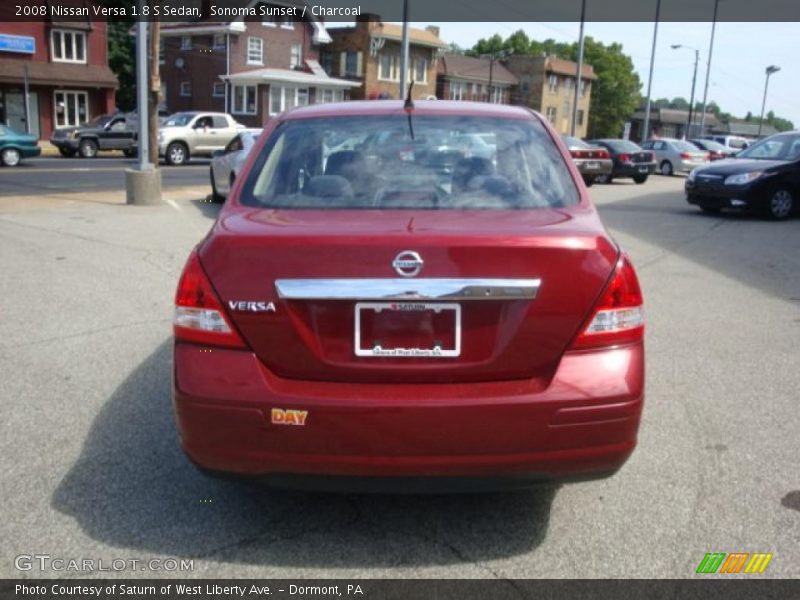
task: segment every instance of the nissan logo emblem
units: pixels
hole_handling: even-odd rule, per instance
[[[397,256],[392,263],[392,265],[397,273],[404,277],[414,277],[420,272],[424,264],[424,262],[419,254],[413,251],[404,251],[397,255]]]

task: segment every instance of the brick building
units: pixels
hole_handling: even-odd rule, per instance
[[[466,100],[507,104],[511,103],[511,96],[512,88],[518,84],[518,78],[498,61],[487,58],[478,58],[457,54],[444,54],[438,62],[437,89],[437,98],[447,100]]]
[[[83,20],[73,19],[66,23],[46,18],[38,21],[0,22],[0,122],[23,133],[27,130],[41,139],[48,139],[55,128],[79,125],[99,115],[114,111],[118,80],[108,67],[106,22],[95,18]],[[28,88],[27,103],[25,93],[26,80]]]
[[[526,105],[543,114],[554,126],[559,133],[566,134],[570,131],[577,76],[577,63],[551,56],[528,56],[520,55],[510,57],[504,61],[504,65],[519,78],[519,86],[514,90],[513,103]],[[582,69],[578,102],[576,136],[585,138],[587,134],[592,82],[597,79],[591,65],[584,64]]]
[[[320,47],[330,43],[331,39],[324,25],[316,20],[275,15],[260,17],[243,17],[230,22],[199,21],[162,24],[161,82],[163,102],[171,112],[190,110],[213,110],[232,113],[238,121],[249,126],[260,127],[273,115],[298,105],[338,101],[348,98],[350,89],[359,85],[350,81],[329,77],[319,65]],[[278,6],[265,2],[254,2],[250,5]]]
[[[331,75],[357,82],[359,86],[351,91],[351,99],[370,99],[386,93],[395,98],[399,97],[402,25],[381,23],[379,16],[367,14],[358,17],[354,27],[331,28],[332,43],[322,51],[321,62],[323,69]],[[415,81],[412,94],[415,99],[425,98],[436,94],[437,62],[447,45],[439,36],[439,27],[430,26],[425,29],[409,28],[409,60],[407,82]]]

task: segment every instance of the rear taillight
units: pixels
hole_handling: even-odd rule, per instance
[[[572,158],[582,158],[583,156],[583,152],[579,150],[571,150],[573,149],[569,150],[569,151]]]
[[[570,350],[579,350],[620,345],[643,340],[644,330],[643,298],[636,274],[627,256],[622,255],[618,261],[613,275],[593,310],[593,314],[571,345]]]
[[[691,154],[687,152],[684,152],[680,154],[680,157],[685,160],[691,159]]]
[[[654,152],[650,152],[648,153],[647,153],[649,157],[649,161],[652,162],[656,161],[655,160],[655,154]]]
[[[174,334],[176,339],[204,344],[240,348],[246,348],[246,345],[227,319],[221,304],[200,262],[197,252],[193,250],[185,266],[179,282],[175,300],[175,311],[173,325]]]
[[[624,163],[629,162],[631,161],[631,157],[629,154],[623,153],[619,155],[619,161]]]
[[[599,158],[604,159],[608,159],[610,156],[607,150],[601,150],[599,153]]]

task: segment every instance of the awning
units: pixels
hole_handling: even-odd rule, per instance
[[[11,83],[20,84],[24,82],[26,65],[29,84],[34,85],[42,85],[63,86],[72,88],[81,87],[104,88],[119,88],[118,80],[108,66],[64,63],[46,63],[0,58],[0,83]]]
[[[324,74],[316,74],[303,71],[286,69],[266,68],[242,72],[226,76],[221,76],[222,79],[235,84],[248,84],[252,85],[277,83],[282,84],[290,84],[314,87],[345,88],[361,87],[361,82],[352,81],[330,77]]]

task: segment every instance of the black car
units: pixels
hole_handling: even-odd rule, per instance
[[[599,183],[609,183],[615,178],[632,178],[636,184],[643,184],[656,169],[655,157],[653,153],[643,149],[633,142],[621,139],[596,139],[587,141],[588,143],[605,148],[609,153],[613,162],[611,173],[604,176],[598,176],[595,180]]]
[[[800,131],[777,134],[762,140],[742,151],[733,158],[719,161],[692,171],[686,180],[685,187],[688,203],[699,206],[704,212],[718,212],[725,207],[762,213],[773,219],[782,220],[797,212],[800,205]]]
[[[80,126],[55,129],[49,141],[57,147],[62,156],[71,157],[77,154],[85,158],[92,158],[97,156],[98,151],[113,150],[121,150],[127,156],[134,156],[136,152],[135,144],[136,136],[136,115],[120,113],[99,116],[91,121]]]

